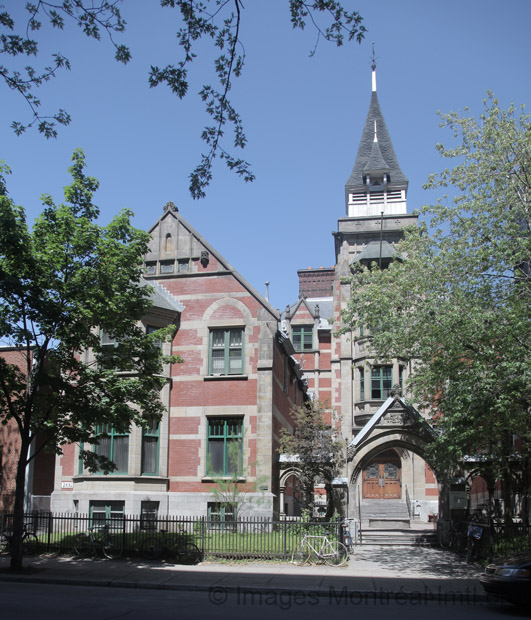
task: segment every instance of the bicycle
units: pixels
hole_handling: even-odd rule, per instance
[[[474,558],[477,553],[477,551],[483,532],[483,528],[478,525],[470,524],[467,531],[467,538],[466,561],[471,562]]]
[[[463,524],[450,521],[448,531],[443,534],[440,539],[440,545],[444,548],[448,548],[457,553],[461,554],[465,552],[466,546],[466,535],[463,529]]]
[[[343,543],[347,549],[347,551],[349,554],[353,552],[353,542],[348,521],[346,521],[341,524],[343,536]]]
[[[116,559],[120,557],[122,553],[122,545],[121,536],[109,533],[109,525],[94,525],[85,533],[81,533],[76,536],[74,540],[74,552],[78,555],[86,557],[96,557],[100,552],[108,559]]]
[[[320,560],[331,566],[343,566],[348,561],[348,554],[347,547],[342,543],[338,541],[330,540],[327,535],[312,535],[304,534],[303,538],[293,552],[292,559],[292,563],[298,565],[302,565],[313,559]]]
[[[140,550],[144,558],[148,560],[158,560],[163,554],[170,557],[174,557],[177,563],[189,565],[197,564],[201,561],[202,555],[200,549],[186,538],[186,534],[183,531],[176,535],[168,535],[168,530],[160,530],[160,535],[149,537],[143,540]]]
[[[23,551],[25,555],[35,555],[38,551],[39,545],[39,541],[35,533],[24,527],[22,537]],[[0,553],[2,553],[11,550],[13,542],[13,531],[5,531],[0,534]]]

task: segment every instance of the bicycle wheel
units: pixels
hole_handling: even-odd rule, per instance
[[[157,559],[161,556],[162,552],[162,544],[159,538],[155,537],[151,537],[144,539],[141,545],[141,553],[144,558],[148,560],[153,560]]]
[[[467,543],[466,554],[466,559],[467,563],[472,561],[474,553],[475,546],[475,542],[473,538],[469,538]]]
[[[32,532],[27,532],[23,537],[23,546],[24,554],[29,555],[35,555],[38,551],[39,546],[39,542],[37,536]]]
[[[452,550],[461,555],[466,552],[466,539],[464,534],[460,532],[457,532],[452,542]]]
[[[2,533],[1,535],[0,533],[0,553],[6,552],[8,550],[9,546],[9,540],[8,536]]]
[[[340,566],[344,565],[347,561],[348,557],[348,553],[347,549],[344,544],[338,541],[328,541],[324,549],[323,558],[327,565],[334,566]]]
[[[110,535],[106,534],[102,541],[102,547],[103,555],[108,559],[118,559],[122,554],[122,537],[119,535]]]
[[[85,533],[81,533],[74,538],[73,545],[74,550],[75,554],[81,556],[85,557],[91,555],[92,547],[91,542],[89,536]]]
[[[187,542],[182,543],[178,543],[172,550],[173,554],[176,558],[176,562],[180,564],[191,565],[198,564],[201,560],[202,555],[200,550],[195,544]]]
[[[310,555],[310,550],[306,542],[302,542],[294,549],[292,556],[292,563],[297,565],[301,565],[305,564],[308,560]]]

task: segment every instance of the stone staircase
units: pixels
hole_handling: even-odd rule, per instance
[[[408,529],[404,530],[382,529],[362,529],[362,545],[393,546],[438,546],[436,534],[433,529]]]
[[[362,527],[366,528],[389,529],[406,529],[410,527],[410,518],[406,502],[394,500],[368,500],[361,503],[361,519]]]
[[[413,521],[413,526],[410,518],[406,503],[395,500],[371,500],[361,503],[361,520],[362,544],[385,546],[434,546],[438,544],[433,525],[424,524]]]

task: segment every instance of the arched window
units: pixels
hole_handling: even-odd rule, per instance
[[[174,250],[173,240],[171,234],[167,232],[164,242],[163,251],[166,252],[173,252]]]

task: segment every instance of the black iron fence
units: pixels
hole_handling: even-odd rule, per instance
[[[185,537],[199,548],[204,558],[257,559],[290,559],[293,551],[305,533],[327,536],[332,539],[342,539],[341,523],[336,521],[273,520],[266,518],[240,518],[236,520],[210,520],[206,517],[178,516],[146,519],[140,516],[113,515],[106,517],[84,514],[35,512],[24,515],[26,528],[37,535],[40,552],[73,553],[76,537],[91,530],[94,526],[105,525],[115,538],[120,539],[124,557],[141,556],[143,542],[148,538],[159,535],[165,544],[174,539]],[[12,514],[0,514],[0,532],[12,530]]]
[[[522,523],[506,524],[497,522],[487,523],[476,520],[472,521],[461,520],[459,521],[447,521],[438,523],[438,536],[441,546],[449,548],[459,554],[473,560],[482,561],[492,560],[524,552],[531,552],[531,526]]]

